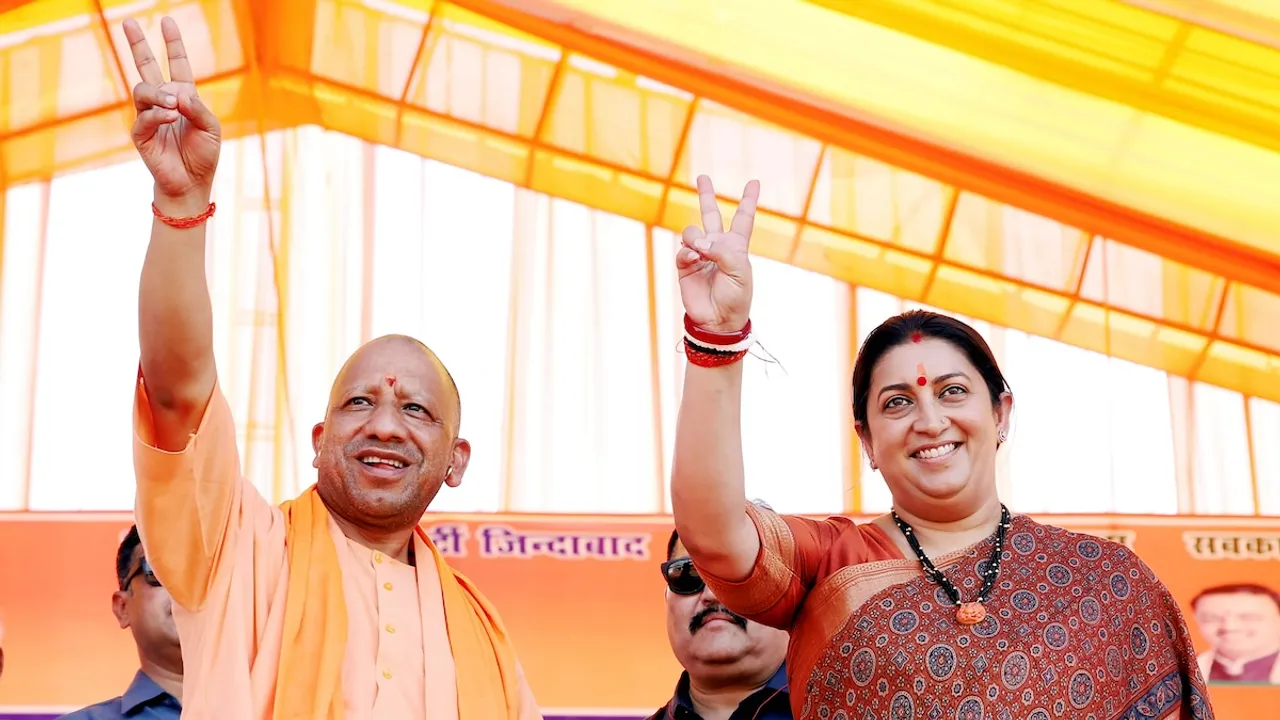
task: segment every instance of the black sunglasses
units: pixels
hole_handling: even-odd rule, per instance
[[[128,590],[133,579],[141,575],[147,584],[158,588],[163,586],[154,573],[144,556],[140,562],[138,567],[127,577],[121,585],[121,590]]]
[[[664,579],[671,592],[681,595],[693,595],[702,592],[705,587],[705,583],[694,566],[691,558],[686,557],[664,562],[661,566],[661,571]]]

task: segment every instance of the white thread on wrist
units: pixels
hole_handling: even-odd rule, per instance
[[[744,351],[750,348],[756,342],[754,332],[750,333],[746,338],[739,342],[731,345],[715,345],[699,340],[686,331],[684,335],[687,342],[696,347],[711,352],[728,353],[732,353]]]

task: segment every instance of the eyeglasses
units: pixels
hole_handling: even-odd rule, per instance
[[[694,566],[691,558],[686,557],[664,562],[661,566],[661,571],[664,579],[671,592],[681,595],[694,595],[702,592],[705,587],[705,583]]]
[[[157,588],[162,587],[162,584],[156,576],[145,557],[143,557],[140,562],[138,568],[133,571],[124,581],[121,585],[121,590],[128,590],[133,579],[141,575],[147,584]]]

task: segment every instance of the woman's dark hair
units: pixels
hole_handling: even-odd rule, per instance
[[[890,318],[870,333],[858,353],[852,377],[852,394],[854,419],[865,426],[872,371],[883,355],[893,348],[911,341],[917,334],[923,338],[934,338],[948,342],[963,353],[979,372],[988,390],[994,407],[999,405],[1001,395],[1010,389],[988,345],[979,333],[966,323],[948,316],[923,310],[913,310]]]

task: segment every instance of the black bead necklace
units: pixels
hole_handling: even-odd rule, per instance
[[[1001,518],[997,529],[991,556],[982,575],[983,581],[976,600],[971,602],[962,602],[959,589],[936,567],[923,550],[911,526],[901,519],[895,511],[891,513],[892,518],[913,550],[922,565],[926,577],[938,583],[958,608],[956,614],[957,621],[965,625],[972,625],[982,621],[986,615],[985,604],[998,577],[1004,542],[1010,522],[1010,515],[1006,507],[1001,503]]]

